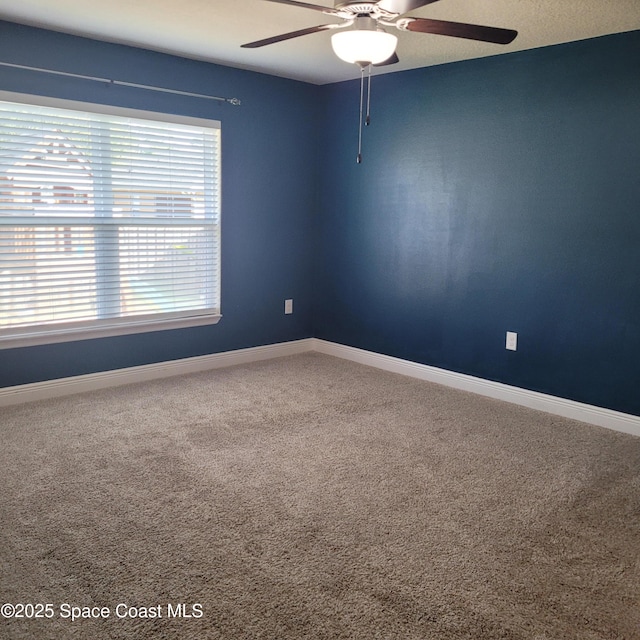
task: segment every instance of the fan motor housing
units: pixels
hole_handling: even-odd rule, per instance
[[[377,3],[371,2],[348,2],[339,2],[335,4],[335,8],[339,10],[344,10],[355,15],[362,14],[367,15],[373,13]]]

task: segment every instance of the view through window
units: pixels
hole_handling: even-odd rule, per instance
[[[0,103],[0,339],[61,336],[83,331],[109,328],[121,332],[161,322],[218,320],[220,311],[219,257],[220,249],[220,130],[218,122],[112,109],[107,112],[88,111],[7,101]]]

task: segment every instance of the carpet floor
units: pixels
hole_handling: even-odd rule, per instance
[[[306,354],[0,409],[0,639],[201,639],[604,640],[640,640],[640,439],[315,353]]]

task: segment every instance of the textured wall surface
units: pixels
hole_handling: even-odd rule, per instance
[[[358,86],[356,81],[318,87],[259,74],[0,22],[0,60],[241,99],[242,107],[0,67],[0,89],[219,119],[222,123],[223,166],[222,321],[214,326],[0,351],[0,387],[316,336],[324,339],[640,416],[640,309],[640,179],[640,78],[637,72],[640,31],[530,51],[376,77],[372,86],[372,124],[364,132],[364,164],[356,165]],[[505,351],[505,331],[518,332],[518,351]],[[295,314],[283,315],[283,299],[295,298]]]
[[[640,78],[637,63],[640,47],[640,31],[583,42],[383,76],[372,80],[372,124],[364,133],[364,164],[356,165],[358,83],[338,83],[326,89],[327,124],[323,150],[322,217],[319,230],[315,325],[317,337],[562,397],[640,415],[640,179]],[[505,331],[518,332],[518,351],[505,351]]]
[[[243,102],[240,107],[209,101],[0,67],[0,89],[215,119],[222,122],[222,315],[219,325],[0,351],[0,387],[212,353],[309,337],[311,333],[311,232],[317,204],[317,87],[311,85],[146,51],[0,22],[0,61],[225,97],[237,97]],[[284,298],[295,299],[295,314],[286,316],[283,312]]]

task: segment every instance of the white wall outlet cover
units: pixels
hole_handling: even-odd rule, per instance
[[[506,333],[506,349],[508,350],[517,351],[517,333],[508,331]]]
[[[285,314],[292,314],[293,312],[293,299],[286,299],[285,302],[284,306],[284,310]]]

